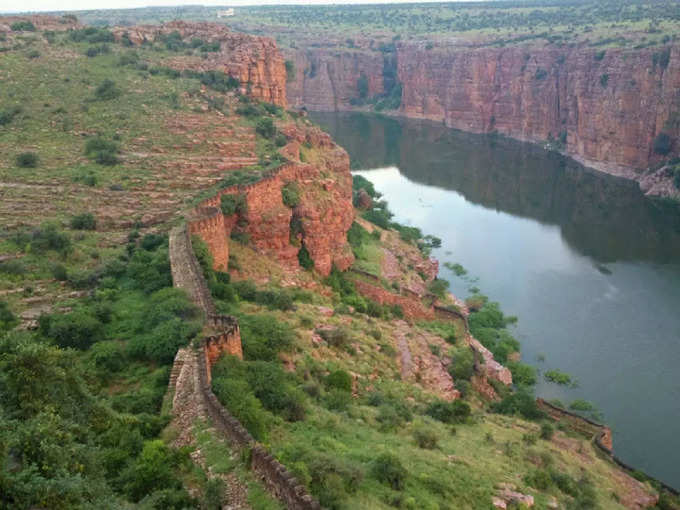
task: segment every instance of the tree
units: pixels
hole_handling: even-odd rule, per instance
[[[258,120],[256,124],[256,132],[265,138],[269,139],[273,138],[276,133],[276,128],[271,118],[266,117]]]
[[[95,90],[95,97],[99,100],[103,101],[115,99],[121,95],[120,89],[116,86],[115,82],[109,79],[105,79]]]

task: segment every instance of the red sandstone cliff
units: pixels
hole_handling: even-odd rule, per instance
[[[201,203],[195,210],[189,222],[189,232],[200,236],[210,247],[216,269],[227,270],[230,236],[234,228],[248,235],[249,243],[260,252],[273,256],[289,267],[298,267],[298,253],[303,245],[308,251],[316,270],[323,275],[328,275],[334,265],[343,270],[350,266],[354,258],[347,241],[347,233],[354,219],[354,210],[352,204],[352,183],[347,153],[333,142],[329,136],[316,127],[289,125],[282,128],[290,142],[281,150],[290,160],[271,175],[254,184],[225,188],[213,197]],[[221,196],[225,194],[243,195],[245,202],[244,210],[226,219],[219,210]],[[282,188],[291,181],[297,184],[300,197],[299,204],[292,208],[286,206],[282,199]],[[304,143],[312,161],[302,162],[300,156],[300,145]],[[293,225],[298,225],[291,235]]]
[[[444,121],[448,126],[475,132],[496,131],[518,139],[543,142],[551,136],[557,139],[566,132],[566,152],[582,162],[611,173],[637,178],[636,169],[647,168],[662,158],[653,151],[653,139],[663,130],[674,140],[673,153],[680,151],[676,140],[680,132],[680,47],[671,47],[667,66],[659,57],[659,48],[638,49],[607,49],[603,57],[598,59],[598,49],[580,47],[566,48],[549,47],[477,48],[438,45],[428,49],[425,43],[402,43],[397,46],[397,73],[403,88],[400,112],[408,116]],[[357,81],[361,71],[367,75],[370,86],[369,96],[382,90],[382,56],[379,52],[307,48],[288,54],[296,63],[296,79],[287,85],[290,104],[321,110],[342,110],[351,108],[350,99],[358,97]]]
[[[159,35],[178,32],[186,42],[196,37],[206,42],[220,42],[221,48],[219,52],[208,52],[205,59],[201,56],[179,54],[175,57],[167,60],[164,64],[179,70],[189,69],[200,71],[216,70],[221,71],[238,79],[241,84],[241,93],[246,94],[255,99],[273,103],[283,107],[287,106],[285,89],[286,75],[284,60],[272,39],[233,32],[223,24],[202,22],[198,23],[175,21],[157,25],[143,25],[131,27],[117,27],[112,30],[118,40],[126,33],[134,44],[141,44],[145,41],[153,42]]]

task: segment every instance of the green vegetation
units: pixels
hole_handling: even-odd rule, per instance
[[[544,377],[547,381],[552,382],[556,384],[563,385],[571,385],[575,384],[570,375],[559,370],[549,370],[544,373]]]
[[[78,230],[96,230],[96,219],[93,214],[89,213],[84,213],[73,217],[70,224],[71,228]]]
[[[32,22],[28,21],[18,21],[11,24],[10,27],[12,31],[30,31],[32,32],[36,30],[36,28]]]
[[[85,145],[85,155],[93,161],[101,165],[112,166],[118,164],[119,161],[117,156],[120,151],[119,145],[116,142],[107,140],[101,137],[89,138]]]
[[[26,153],[21,153],[16,156],[16,163],[17,167],[22,168],[36,168],[39,162],[39,158],[37,154],[33,152],[24,152]]]
[[[300,202],[300,191],[297,183],[293,181],[284,185],[282,188],[282,199],[285,206],[293,208],[297,206]]]
[[[246,208],[246,198],[244,194],[241,193],[237,194],[227,194],[221,195],[220,200],[220,205],[223,215],[230,216],[237,213],[240,214],[244,212]]]
[[[609,75],[605,73],[600,76],[600,85],[604,88],[606,88],[608,84],[609,79]]]
[[[171,287],[165,239],[152,250],[142,248],[151,244],[145,238],[132,241],[128,250],[104,261],[90,280],[91,292],[88,298],[70,301],[71,312],[43,314],[36,332],[5,332],[18,324],[7,305],[0,302],[0,445],[14,465],[0,477],[0,504],[14,508],[27,508],[38,505],[53,508],[139,504],[151,508],[183,508],[199,504],[184,488],[183,479],[190,470],[186,451],[172,449],[157,437],[169,419],[160,413],[162,397],[166,389],[169,370],[177,345],[162,345],[174,334],[168,326],[178,319],[183,325],[193,309],[184,295]],[[18,232],[11,240],[14,246],[27,251],[25,267],[33,269],[33,263],[52,259],[51,252],[58,251],[69,260],[81,248],[53,226],[46,226],[29,234]],[[139,345],[148,341],[149,352],[139,356]],[[185,344],[191,335],[181,339]]]

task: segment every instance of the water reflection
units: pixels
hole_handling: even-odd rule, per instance
[[[589,170],[571,159],[529,144],[503,138],[469,134],[449,129],[431,122],[388,118],[358,114],[315,114],[312,118],[321,124],[349,152],[354,170],[395,165],[409,180],[459,192],[469,201],[490,208],[560,226],[562,235],[572,248],[603,263],[619,260],[653,260],[659,262],[671,261],[680,257],[680,212],[674,204],[646,199],[636,183]]]

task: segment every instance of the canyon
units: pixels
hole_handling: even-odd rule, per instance
[[[395,114],[441,122],[449,127],[477,133],[497,133],[521,140],[544,143],[593,168],[639,181],[645,171],[679,152],[676,140],[680,132],[680,52],[677,46],[637,49],[608,48],[604,50],[586,46],[550,46],[478,47],[453,43],[395,42],[390,51],[365,48],[322,47],[309,44],[305,48],[285,49],[286,58],[293,62],[296,69],[294,78],[286,85],[290,105],[321,111],[337,111],[367,108],[358,105],[374,96],[389,93],[393,71],[402,88],[400,105]],[[662,132],[672,141],[669,149],[655,150],[655,141]],[[667,185],[651,192],[660,195],[672,195],[675,189]],[[658,177],[669,182],[671,176],[663,174]],[[365,82],[364,91],[359,90],[359,81]]]

